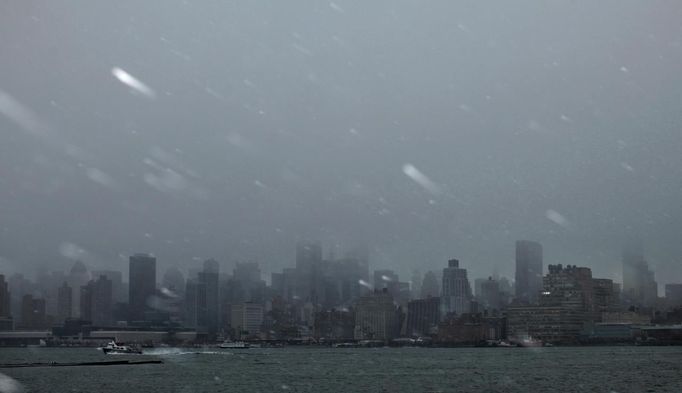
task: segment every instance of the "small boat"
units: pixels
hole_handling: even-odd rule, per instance
[[[218,345],[219,348],[224,349],[246,349],[250,348],[250,344],[246,343],[242,341],[236,341],[232,342],[230,341],[226,341]]]
[[[142,351],[136,347],[117,344],[115,341],[111,341],[104,347],[99,348],[106,354],[142,354]]]
[[[531,337],[528,337],[524,338],[518,342],[517,341],[517,346],[522,347],[541,347],[543,346],[543,342],[541,340],[535,339]]]

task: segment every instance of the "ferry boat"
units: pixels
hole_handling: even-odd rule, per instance
[[[242,341],[226,341],[218,345],[219,348],[224,349],[246,349],[250,348],[250,344],[246,343]]]
[[[115,341],[111,341],[104,347],[99,348],[106,354],[142,354],[142,351],[136,347],[123,345],[118,345]]]

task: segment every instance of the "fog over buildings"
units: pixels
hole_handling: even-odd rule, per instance
[[[201,270],[205,259],[214,258],[229,272],[237,261],[257,261],[266,274],[294,266],[297,240],[317,240],[340,256],[357,246],[368,245],[372,269],[391,269],[406,279],[414,269],[439,271],[449,258],[461,259],[471,279],[496,273],[514,278],[516,240],[531,239],[542,243],[544,263],[589,266],[596,276],[623,282],[622,253],[624,245],[637,238],[658,284],[682,282],[682,187],[682,94],[682,4],[674,2],[609,1],[421,2],[404,0],[311,2],[307,1],[213,2],[123,0],[103,3],[88,2],[18,1],[0,5],[0,272],[33,274],[38,267],[67,271],[80,259],[92,270],[116,270],[128,277],[128,257],[137,253],[155,254],[159,281],[168,267]],[[75,299],[63,299],[62,312],[79,307]]]

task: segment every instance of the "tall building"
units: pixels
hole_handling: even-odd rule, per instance
[[[454,313],[458,315],[471,312],[472,293],[466,270],[459,267],[459,260],[455,259],[448,260],[448,267],[443,269],[442,285],[441,292],[442,292],[441,299],[442,317],[450,313]]]
[[[166,270],[162,280],[162,287],[165,288],[175,295],[180,297],[184,296],[186,282],[183,274],[177,267],[173,267]]]
[[[73,290],[65,280],[62,285],[58,288],[57,303],[58,303],[57,310],[57,318],[58,322],[63,323],[67,319],[72,318],[73,312],[72,313],[73,307],[72,303],[73,295]]]
[[[440,288],[436,274],[432,271],[427,271],[423,279],[420,292],[420,298],[424,299],[430,297],[438,297],[440,294]]]
[[[87,289],[81,291],[81,301],[83,305],[81,313],[87,315],[84,319],[90,320],[96,326],[110,326],[113,321],[113,290],[112,281],[103,275],[94,280],[91,280],[86,286],[82,287]],[[88,297],[88,299],[83,299],[83,297]]]
[[[498,310],[502,309],[504,305],[502,291],[501,293],[499,282],[491,277],[481,283],[479,301],[483,308],[487,310]]]
[[[220,309],[219,276],[219,263],[212,259],[204,261],[203,271],[199,273],[199,281],[202,282],[205,287],[205,304],[206,316],[205,325],[209,333],[214,334],[218,331],[220,318]]]
[[[101,276],[103,276],[110,280],[112,285],[112,296],[113,302],[128,303],[128,294],[124,287],[123,281],[123,277],[122,272],[118,271],[110,270],[98,270],[92,272],[92,279],[96,279]]]
[[[90,279],[90,276],[86,267],[82,261],[76,261],[70,271],[67,280],[69,285],[74,289],[72,307],[72,313],[74,317],[80,317],[80,292],[79,288],[87,284]]]
[[[626,304],[636,306],[652,307],[656,305],[658,294],[657,284],[654,277],[654,272],[650,270],[647,262],[644,258],[641,245],[635,244],[626,248],[623,254],[623,280],[622,297]]]
[[[407,311],[406,334],[412,336],[428,336],[437,326],[440,321],[440,297],[429,297],[425,299],[418,299],[409,301],[407,307]]]
[[[532,304],[537,304],[539,293],[542,288],[543,258],[543,250],[541,244],[531,241],[521,240],[516,242],[516,271],[515,275],[516,287],[516,298],[518,301],[525,302]]]
[[[11,296],[8,283],[5,280],[5,276],[0,273],[0,331],[6,331],[14,329],[14,325],[12,316],[11,311]]]
[[[206,317],[207,313],[206,308],[206,287],[205,283],[197,278],[188,278],[187,280],[185,292],[185,312],[184,323],[185,327],[193,328],[199,331],[204,331],[207,329],[206,324]]]
[[[392,270],[385,269],[383,270],[376,270],[373,275],[374,289],[379,290],[387,289],[389,293],[397,303],[405,307],[410,297],[409,283],[399,281],[399,276]]]
[[[671,284],[665,284],[665,293],[666,303],[668,307],[672,307],[674,308],[682,306],[682,284],[676,283]]]
[[[530,306],[514,305],[507,310],[508,324],[508,334],[512,337],[519,337],[530,336],[547,342],[573,343],[577,341],[579,335],[587,323],[602,322],[602,314],[612,309],[615,305],[613,284],[611,280],[605,279],[594,279],[589,268],[569,265],[565,267],[560,265],[548,265],[548,273],[543,279],[543,288],[541,292],[538,305]]]
[[[151,310],[147,304],[156,293],[156,258],[150,255],[144,254],[135,254],[129,258],[129,321],[146,321],[145,313]]]
[[[47,328],[47,322],[45,312],[45,300],[41,298],[34,298],[33,295],[27,294],[22,297],[22,302],[21,313],[22,317],[21,322],[21,326],[25,329],[43,329]]]
[[[421,289],[423,278],[420,271],[416,268],[412,273],[410,284],[411,299],[419,299],[421,295]]]
[[[358,299],[354,308],[355,314],[355,319],[354,338],[360,340],[390,340],[398,337],[400,333],[402,322],[402,313],[399,307],[394,304],[393,298],[390,294],[387,289],[381,290],[377,290],[369,294]]]
[[[322,269],[322,248],[320,244],[316,242],[299,242],[296,247],[296,276],[297,274],[296,296],[304,301],[310,301],[318,304],[323,296],[322,279],[323,274]]]
[[[9,288],[8,284],[5,280],[5,276],[0,273],[0,318],[7,318],[11,317],[11,300]]]

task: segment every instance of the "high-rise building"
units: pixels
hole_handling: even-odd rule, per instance
[[[11,293],[10,302],[10,310],[14,321],[17,321],[16,325],[20,325],[22,318],[23,296],[27,294],[33,294],[34,286],[32,282],[25,278],[23,274],[16,273],[9,277],[8,282],[9,292]]]
[[[543,250],[541,244],[531,241],[521,240],[516,242],[516,272],[515,276],[516,286],[516,298],[518,301],[525,302],[532,304],[537,304],[539,293],[542,288],[543,258]]]
[[[203,271],[199,273],[199,281],[203,283],[205,287],[205,300],[206,318],[205,325],[209,333],[214,334],[218,331],[219,326],[220,306],[219,279],[219,263],[212,259],[204,261]]]
[[[0,331],[6,331],[14,329],[14,325],[13,320],[11,313],[11,295],[9,289],[9,284],[5,280],[5,276],[0,273]]]
[[[206,287],[205,283],[197,278],[188,278],[187,280],[185,292],[185,312],[184,325],[187,327],[196,329],[199,331],[204,331],[207,329],[206,324]]]
[[[500,289],[499,282],[490,277],[481,283],[481,293],[479,297],[479,301],[483,308],[487,310],[500,310],[503,306],[503,295]]]
[[[418,299],[409,301],[407,307],[407,312],[406,333],[411,336],[427,336],[431,333],[432,329],[436,328],[440,320],[440,297],[429,297],[425,299]]]
[[[5,276],[0,273],[0,318],[7,318],[11,317],[11,300],[9,288],[8,284],[5,280]]]
[[[323,272],[322,271],[322,246],[317,242],[298,242],[296,248],[296,271],[297,279],[296,292],[295,296],[305,301],[310,301],[317,304],[323,296],[322,281]]]
[[[73,290],[65,280],[62,285],[58,288],[57,303],[58,303],[57,310],[57,318],[58,322],[63,323],[67,319],[72,318],[73,312],[72,300],[73,298]]]
[[[436,274],[432,271],[427,271],[423,279],[420,292],[420,298],[424,299],[430,297],[438,297],[440,294],[440,288]]]
[[[103,276],[110,280],[112,285],[112,296],[113,302],[126,303],[128,302],[128,294],[124,287],[123,280],[122,272],[118,271],[110,270],[98,270],[92,272],[92,279],[96,279],[101,276]]]
[[[677,283],[665,284],[665,293],[666,303],[668,307],[672,307],[674,308],[682,306],[682,284]]]
[[[577,341],[579,335],[587,323],[601,322],[602,314],[614,307],[614,291],[612,281],[607,279],[593,279],[591,270],[585,267],[554,265],[548,265],[548,273],[543,279],[543,287],[539,299],[539,305],[525,306],[518,304],[511,306],[507,311],[508,323],[510,337],[519,337],[530,336],[544,341],[569,343]]]
[[[655,280],[654,273],[650,268],[646,260],[644,259],[642,247],[639,244],[636,243],[626,248],[623,254],[623,280],[622,297],[626,304],[633,306],[637,306],[652,307],[656,305],[658,294],[658,286]]]
[[[43,329],[47,328],[47,324],[45,312],[45,300],[41,298],[34,298],[33,295],[27,294],[22,297],[22,302],[21,313],[22,317],[21,322],[21,326],[25,329]]]
[[[423,278],[420,271],[416,268],[412,273],[410,284],[411,299],[419,299],[421,295],[421,289]]]
[[[80,292],[79,288],[87,284],[90,279],[89,273],[84,263],[80,261],[76,261],[70,271],[67,279],[68,283],[74,290],[73,294],[72,311],[72,315],[75,317],[81,317],[80,314]]]
[[[397,303],[404,307],[410,299],[410,288],[408,282],[401,282],[398,275],[392,270],[384,269],[382,270],[375,270],[373,274],[374,289],[379,290],[387,289],[389,293]]]
[[[162,282],[162,287],[167,289],[173,294],[179,297],[183,297],[185,292],[185,287],[186,283],[185,278],[182,272],[176,267],[172,267],[167,269],[163,277]]]
[[[146,321],[145,313],[150,311],[148,304],[152,299],[156,292],[156,258],[150,255],[144,254],[135,254],[129,258],[129,321]]]
[[[448,267],[444,268],[443,272],[441,292],[442,292],[441,299],[442,317],[450,313],[454,313],[458,315],[471,312],[472,293],[466,270],[459,267],[459,260],[455,259],[448,260]]]
[[[90,312],[92,317],[91,320],[94,325],[99,326],[110,326],[113,321],[113,307],[113,288],[112,281],[103,275],[94,280],[91,280],[90,285],[92,288],[91,294],[92,298],[91,305],[92,308]]]

